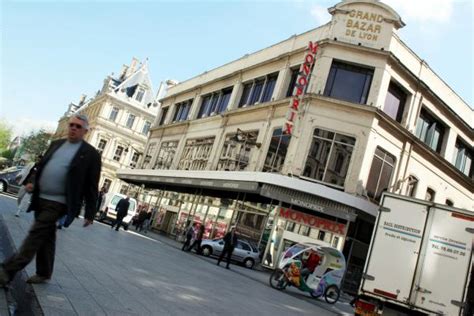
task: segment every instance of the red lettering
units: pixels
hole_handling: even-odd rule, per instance
[[[288,209],[281,208],[280,211],[280,217],[288,218],[290,213],[292,212],[290,211],[292,210]]]
[[[311,65],[314,61],[314,56],[310,54],[307,54],[305,58],[305,61],[306,63]]]
[[[309,75],[310,73],[311,68],[310,65],[306,64],[303,64],[303,71],[305,75]]]
[[[289,124],[289,122],[286,122],[285,125],[285,133],[290,135],[292,134],[292,130],[293,126],[292,124]]]
[[[298,110],[300,101],[298,98],[294,98],[293,101],[292,106],[291,108],[295,110]]]
[[[298,84],[302,86],[306,86],[307,82],[307,78],[304,76],[302,76],[298,78]]]
[[[297,87],[296,96],[298,96],[302,95],[303,91],[304,90],[300,87]]]
[[[288,119],[288,121],[293,122],[294,120],[294,118],[296,114],[296,112],[292,111],[291,110],[290,115]]]
[[[319,47],[317,43],[312,43],[314,42],[310,41],[308,47],[311,52],[311,53],[316,54],[317,51]]]

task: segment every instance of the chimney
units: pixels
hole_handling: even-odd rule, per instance
[[[139,60],[135,57],[133,57],[129,68],[128,67],[127,75],[130,75],[134,73],[136,69],[139,62]]]
[[[87,94],[82,94],[79,100],[79,104],[78,104],[79,106],[83,105],[87,96],[85,95]]]

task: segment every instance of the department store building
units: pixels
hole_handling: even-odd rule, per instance
[[[296,242],[312,242],[334,246],[343,251],[348,261],[346,289],[356,289],[364,263],[382,193],[389,191],[473,211],[473,110],[418,56],[401,40],[396,31],[404,26],[402,19],[393,9],[380,1],[343,1],[328,9],[333,18],[329,23],[295,36],[168,88],[148,141],[141,169],[121,169],[117,174],[122,180],[160,191],[153,227],[166,233],[179,236],[184,229],[193,222],[205,224],[207,238],[221,237],[231,226],[236,225],[241,235],[259,245],[264,266],[273,268],[283,250]]]

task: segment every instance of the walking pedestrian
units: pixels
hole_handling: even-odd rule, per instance
[[[129,198],[127,195],[126,197],[121,199],[117,204],[115,209],[116,213],[116,219],[111,228],[113,229],[115,225],[116,227],[115,231],[116,230],[117,232],[122,224],[123,218],[127,215],[130,203]]]
[[[188,249],[188,251],[190,251],[194,248],[196,248],[196,252],[197,254],[201,254],[201,244],[203,237],[203,236],[205,229],[204,224],[201,224],[196,234],[194,241]]]
[[[195,234],[195,229],[196,223],[193,224],[193,225],[189,227],[186,231],[186,237],[185,242],[182,247],[182,251],[187,251],[192,239],[194,238]]]
[[[147,216],[147,212],[145,207],[142,207],[138,215],[136,229],[136,231],[141,231],[143,229],[143,225],[145,220]]]
[[[32,163],[28,166],[17,176],[20,187],[18,194],[17,200],[18,208],[15,216],[19,217],[21,212],[26,212],[30,204],[33,188],[34,179],[39,161],[42,159],[42,155],[38,155],[34,163]]]
[[[86,204],[83,227],[92,225],[96,209],[98,186],[101,167],[101,157],[95,148],[83,140],[88,128],[88,120],[85,115],[75,114],[69,120],[67,139],[53,141],[38,165],[33,191],[32,200],[28,211],[35,210],[35,220],[22,245],[17,253],[2,263],[0,270],[0,287],[6,286],[13,278],[15,274],[31,262],[36,254],[36,274],[28,279],[28,283],[44,283],[52,277],[55,255],[56,229],[56,221],[67,213],[65,224],[66,228],[72,223],[84,200]]]
[[[102,211],[101,212],[102,207],[105,202],[105,197],[107,192],[107,188],[104,186],[103,185],[99,192],[98,197],[97,205],[96,214],[98,214],[99,219],[104,219],[105,217]]]
[[[146,234],[148,232],[150,225],[152,214],[152,210],[148,210],[147,214],[146,212],[146,217],[143,224],[143,232]]]
[[[231,227],[230,231],[225,235],[223,239],[224,241],[224,247],[218,260],[217,265],[221,265],[220,264],[225,255],[227,260],[226,269],[230,269],[230,262],[232,255],[233,252],[238,241],[237,232],[235,227]]]

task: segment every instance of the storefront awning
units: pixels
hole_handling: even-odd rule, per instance
[[[176,187],[184,187],[203,188],[221,191],[230,191],[257,194],[269,198],[281,201],[351,221],[361,212],[374,217],[378,214],[378,206],[366,200],[320,184],[278,174],[255,172],[209,171],[167,170],[139,169],[118,169],[117,176],[122,180],[135,183],[170,185]]]

